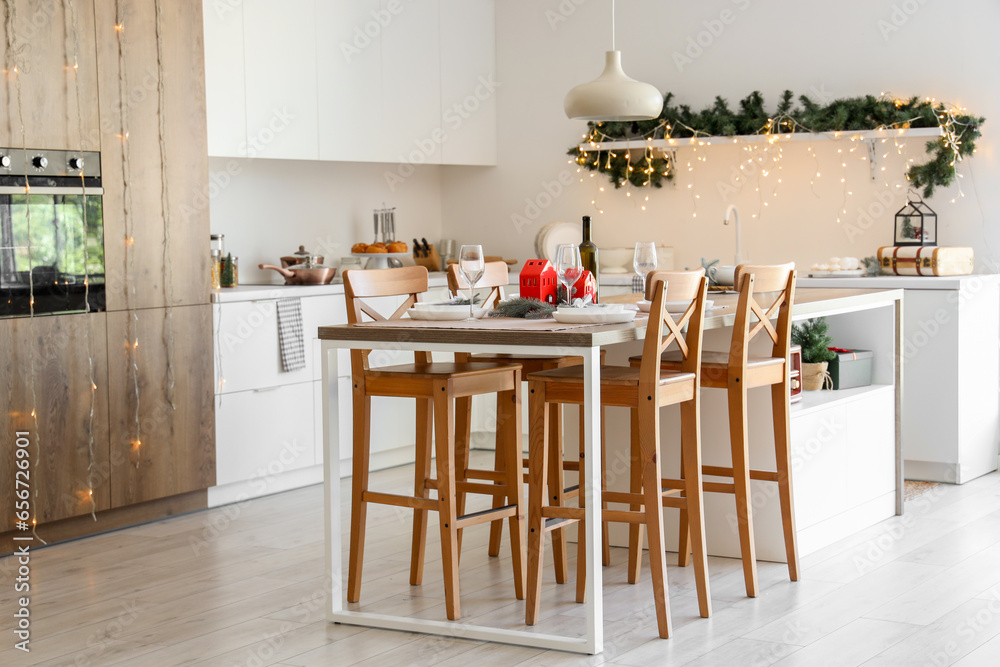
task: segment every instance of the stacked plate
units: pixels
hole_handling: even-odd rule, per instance
[[[579,245],[582,239],[582,228],[579,223],[561,222],[551,222],[542,227],[536,236],[535,243],[535,251],[538,258],[552,260],[555,254],[555,250],[558,245],[568,243]]]
[[[416,303],[406,312],[411,319],[420,320],[435,320],[439,321],[448,320],[459,320],[468,319],[470,310],[469,305],[457,305],[445,303],[427,303]],[[474,307],[474,316],[478,318],[484,314],[485,309],[478,307]]]

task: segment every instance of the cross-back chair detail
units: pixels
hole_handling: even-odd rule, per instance
[[[758,587],[750,488],[750,479],[777,483],[790,580],[798,580],[798,563],[791,481],[789,379],[792,306],[794,302],[796,276],[793,263],[777,265],[739,265],[736,270],[736,283],[739,293],[729,351],[703,352],[701,383],[703,387],[725,389],[727,395],[732,466],[702,466],[705,475],[732,479],[732,483],[709,481],[703,483],[704,491],[733,494],[735,498],[738,527],[747,596],[756,597]],[[769,386],[771,395],[776,471],[751,470],[750,466],[747,403],[748,389]],[[771,347],[769,355],[751,354],[751,343],[757,336],[765,336]],[[682,513],[680,531],[681,548],[678,562],[683,566],[687,560],[687,527]],[[667,353],[663,358],[663,368],[672,370],[680,368],[680,359]]]
[[[632,413],[630,483],[630,492],[603,491],[602,501],[629,506],[629,510],[603,509],[603,520],[630,523],[630,544],[641,544],[641,526],[646,526],[659,636],[669,638],[671,630],[662,535],[662,512],[664,506],[679,508],[689,513],[691,529],[695,539],[699,609],[703,617],[711,614],[701,501],[698,380],[707,288],[704,270],[689,272],[662,272],[650,277],[650,312],[643,344],[644,355],[631,367],[601,366],[601,405],[627,407]],[[545,484],[550,459],[546,434],[546,403],[582,403],[585,396],[582,369],[568,368],[529,374],[530,453],[528,577],[526,623],[533,625],[539,616],[540,574],[545,533],[573,521],[583,522],[585,515],[582,508],[554,506],[547,502]],[[659,407],[673,404],[681,405],[682,462],[687,473],[683,480],[664,480],[660,470]],[[682,348],[692,370],[666,371],[660,368],[660,353],[673,343]],[[690,302],[678,319],[666,311],[667,295]],[[630,549],[629,582],[636,583],[640,559],[638,548]],[[578,592],[584,575],[582,554],[578,556]]]
[[[511,472],[491,477],[492,486],[472,483],[456,477],[456,404],[474,395],[496,393],[513,406],[511,432],[520,432],[521,365],[476,362],[432,363],[428,352],[415,352],[415,363],[371,368],[369,364],[369,350],[352,350],[353,430],[351,529],[347,599],[358,603],[361,591],[367,505],[373,503],[413,509],[410,585],[421,584],[429,511],[438,511],[447,618],[454,620],[460,618],[458,562],[460,549],[459,531],[466,527],[505,518],[510,522],[512,564],[516,598],[524,597],[524,512],[522,498],[522,477],[518,469],[521,455],[520,438],[498,438],[498,449]],[[376,492],[368,489],[371,428],[371,398],[378,396],[417,399],[413,495]],[[380,323],[400,318],[427,288],[428,278],[424,266],[366,271],[351,270],[344,273],[349,324],[359,324],[367,317]],[[459,491],[505,496],[510,502],[487,511],[465,514],[458,501]],[[383,316],[364,299],[392,296],[403,297],[403,302],[390,316]],[[436,476],[432,476],[432,457],[436,462]]]

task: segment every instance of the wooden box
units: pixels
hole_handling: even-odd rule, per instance
[[[972,274],[974,267],[974,253],[971,247],[902,246],[901,246],[880,247],[877,254],[882,274],[889,275],[916,276],[950,276]]]

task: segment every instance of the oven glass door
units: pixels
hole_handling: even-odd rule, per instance
[[[67,188],[64,194],[0,194],[0,317],[13,317],[30,315],[81,312],[86,311],[85,296],[89,291],[89,311],[105,310],[105,277],[102,197]]]

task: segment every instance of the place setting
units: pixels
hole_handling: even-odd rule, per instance
[[[469,286],[469,298],[458,295],[448,301],[442,302],[417,302],[406,313],[410,319],[421,321],[450,322],[462,321],[467,322],[476,322],[489,312],[489,308],[484,305],[478,305],[480,298],[475,293],[476,284],[483,278],[486,267],[485,257],[481,245],[462,245],[459,252],[458,271]]]
[[[461,245],[457,266],[458,272],[468,289],[468,295],[456,292],[454,297],[447,301],[414,303],[406,312],[406,318],[393,321],[393,325],[415,327],[551,330],[597,325],[629,323],[637,317],[638,309],[634,304],[618,303],[595,303],[596,285],[592,276],[584,267],[579,247],[573,244],[560,244],[554,250],[554,257],[546,272],[554,272],[560,289],[554,289],[552,294],[533,296],[514,296],[498,301],[495,305],[483,302],[476,289],[494,286],[481,284],[486,271],[485,257],[481,244]],[[543,277],[542,282],[549,282],[549,278]],[[655,268],[655,250],[652,267]]]

